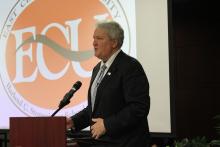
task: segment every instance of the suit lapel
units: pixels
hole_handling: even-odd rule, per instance
[[[92,113],[91,103],[91,88],[96,76],[97,76],[98,73],[101,65],[101,62],[99,62],[95,67],[93,71],[92,76],[90,82],[90,84],[88,92],[88,105],[91,109],[90,109]]]
[[[113,62],[109,69],[106,73],[99,86],[97,90],[96,99],[95,101],[93,113],[96,111],[97,107],[102,96],[103,89],[105,89],[105,88],[109,82],[111,80],[112,80],[113,75],[118,71],[117,65],[120,61],[121,59],[120,55],[121,57],[124,53],[121,51],[117,56]]]
[[[99,62],[95,67],[92,74],[91,81],[90,79],[89,93],[89,95],[91,91],[91,87],[99,71],[101,64],[101,62]]]

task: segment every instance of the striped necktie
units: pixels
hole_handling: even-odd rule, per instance
[[[91,99],[92,107],[92,111],[94,109],[94,105],[96,97],[97,90],[99,85],[100,84],[102,79],[103,79],[104,73],[107,67],[105,64],[103,64],[100,70],[100,71],[97,76],[98,76],[94,84],[95,84],[94,87],[94,88]]]

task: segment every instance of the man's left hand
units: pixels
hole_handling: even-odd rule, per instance
[[[106,133],[106,130],[104,124],[104,120],[101,118],[94,118],[91,120],[95,123],[91,126],[91,130],[92,136],[93,138],[98,139],[98,138]]]

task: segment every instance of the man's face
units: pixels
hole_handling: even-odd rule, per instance
[[[110,57],[114,52],[116,48],[117,43],[116,42],[115,40],[110,39],[108,35],[104,29],[98,28],[97,28],[94,33],[93,38],[94,39],[93,44],[95,52],[95,56],[105,61],[109,59]]]

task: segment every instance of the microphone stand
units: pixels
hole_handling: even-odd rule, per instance
[[[63,101],[61,101],[59,106],[57,110],[51,115],[51,117],[55,116],[56,113],[60,111],[63,107],[70,103],[70,100],[69,99],[65,101],[61,100]]]
[[[55,116],[56,113],[60,111],[63,107],[59,107],[51,116],[51,117]]]

